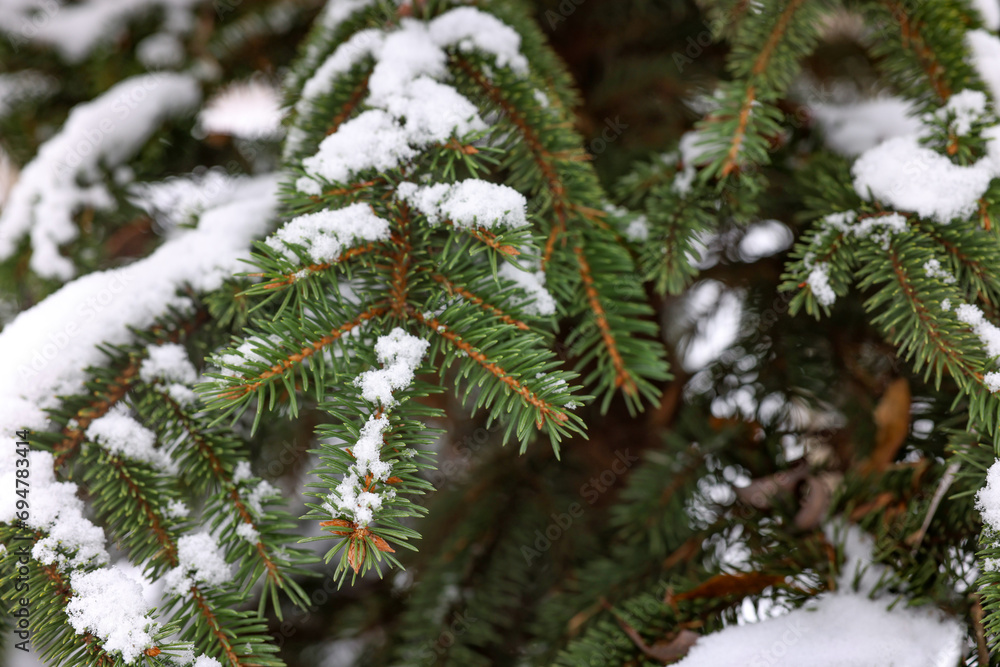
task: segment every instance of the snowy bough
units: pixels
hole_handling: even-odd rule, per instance
[[[659,394],[653,383],[669,377],[639,281],[631,272],[629,255],[603,219],[604,195],[569,126],[570,93],[535,29],[519,12],[458,7],[416,18],[412,7],[333,2],[326,11],[293,75],[283,194],[284,222],[253,250],[257,270],[240,280],[236,260],[276,216],[275,176],[225,177],[213,171],[156,183],[129,183],[129,201],[159,218],[171,238],[153,254],[120,270],[90,273],[70,282],[5,327],[4,351],[24,360],[5,388],[4,436],[30,439],[30,454],[3,450],[5,566],[23,562],[36,604],[33,640],[57,664],[187,664],[280,665],[260,617],[267,607],[281,618],[283,602],[309,607],[298,581],[313,558],[293,543],[290,518],[276,503],[280,492],[249,469],[245,431],[224,426],[253,405],[252,435],[269,411],[296,417],[300,401],[313,399],[331,418],[319,431],[316,501],[306,518],[337,543],[325,560],[341,553],[334,577],[365,573],[419,536],[410,519],[426,511],[411,498],[433,488],[422,478],[442,411],[420,399],[441,390],[431,377],[450,378],[462,403],[500,422],[504,438],[526,444],[540,431],[554,446],[583,430],[580,374],[566,370],[552,349],[558,322],[569,324],[566,342],[588,370],[581,382],[607,402],[620,393],[633,411]],[[200,99],[197,76],[181,73],[133,80],[78,111],[24,172],[0,220],[7,256],[26,234],[32,246],[32,270],[46,279],[67,280],[78,270],[57,248],[76,239],[73,217],[81,208],[110,211],[122,205],[101,182],[100,166],[126,163],[166,118],[190,112]],[[117,127],[106,120],[129,86],[151,90]],[[231,349],[215,350],[205,367],[188,352],[211,350],[234,324],[246,327]],[[59,161],[97,130],[89,160],[67,167]],[[143,600],[141,579],[162,582],[163,605],[157,613]],[[58,355],[36,354],[38,328],[60,333]],[[136,569],[140,579],[114,565],[105,544],[105,530]],[[113,303],[98,302],[82,327],[77,302],[108,289]],[[32,472],[29,503],[12,496],[21,466]],[[77,484],[84,486],[96,524],[87,517]],[[205,127],[225,122],[205,111]],[[53,205],[37,195],[60,191]]]
[[[246,292],[259,301],[263,316],[251,315],[249,336],[216,359],[223,372],[205,387],[209,407],[227,414],[255,405],[255,425],[267,410],[285,402],[294,417],[298,392],[311,392],[334,417],[334,427],[320,429],[323,488],[310,514],[339,540],[326,558],[340,552],[338,573],[365,571],[417,535],[400,521],[423,511],[406,497],[428,490],[415,473],[428,464],[417,447],[431,436],[420,424],[441,415],[416,399],[434,389],[413,376],[418,370],[452,378],[460,400],[474,411],[487,409],[487,424],[502,419],[503,438],[527,443],[540,430],[554,445],[584,428],[573,408],[581,402],[576,374],[564,370],[551,345],[558,321],[571,324],[566,339],[578,359],[595,362],[582,382],[606,404],[619,392],[635,410],[658,393],[651,381],[667,378],[662,352],[648,336],[656,330],[640,318],[649,313],[628,254],[604,220],[602,191],[570,133],[564,104],[547,71],[531,67],[526,53],[538,48],[539,35],[516,15],[458,6],[422,21],[400,10],[385,29],[367,28],[383,9],[363,7],[335,31],[318,31],[308,48],[330,50],[297,92],[286,151],[293,173],[284,198],[294,215],[256,248],[257,283]],[[526,195],[534,196],[537,204],[529,216]]]
[[[25,63],[24,73],[0,76],[0,122],[26,101],[71,94],[47,72],[46,45],[66,62],[107,61],[110,36],[145,30],[124,78],[74,105],[31,151],[14,139],[0,158],[0,186],[0,283],[14,285],[0,312],[0,568],[6,622],[50,665],[230,667],[338,664],[779,665],[988,665],[1000,646],[1000,136],[1000,13],[986,3],[811,2],[701,3],[717,40],[729,43],[725,75],[712,93],[689,102],[703,116],[664,153],[629,169],[608,196],[574,127],[580,98],[528,12],[516,3],[329,1],[285,76],[285,106],[267,76],[224,82],[261,39],[274,46],[312,20],[306,2],[216,3],[217,36],[205,38],[195,0],[54,3],[20,0],[0,8],[1,54]],[[879,97],[840,103],[802,99],[803,68],[841,24],[868,26],[851,37],[875,64]],[[723,354],[695,364],[691,329],[713,329],[700,318],[699,299],[716,300],[740,326]],[[464,420],[492,443],[466,462],[468,476],[434,469]],[[297,654],[284,644],[309,623],[327,633]],[[44,25],[25,32],[23,21],[44,14]],[[674,52],[678,70],[697,64]]]

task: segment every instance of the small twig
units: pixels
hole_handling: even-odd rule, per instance
[[[916,533],[907,538],[907,542],[912,542],[911,555],[915,555],[938,507],[941,501],[953,482],[961,465],[960,463],[956,462],[949,465],[941,479],[939,481],[938,486],[932,499],[926,516],[921,526]]]

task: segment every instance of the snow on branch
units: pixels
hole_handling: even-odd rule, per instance
[[[79,232],[73,218],[74,214],[87,207],[98,210],[113,210],[116,205],[111,193],[102,181],[102,170],[119,166],[135,154],[164,120],[192,112],[201,100],[200,88],[194,77],[184,74],[160,73],[137,76],[118,83],[93,101],[75,107],[60,132],[43,144],[37,155],[23,170],[0,215],[0,260],[9,258],[18,250],[18,243],[23,236],[30,235],[32,251],[30,266],[39,275],[66,281],[74,275],[75,269],[71,261],[59,253],[59,246],[75,239]]]
[[[149,465],[172,475],[179,472],[176,464],[165,450],[156,448],[156,434],[143,426],[130,415],[123,405],[116,405],[107,413],[91,422],[86,431],[86,437],[92,442],[97,443],[109,453]]]
[[[84,515],[84,503],[77,495],[78,487],[70,482],[56,482],[53,470],[53,457],[50,452],[32,451],[27,454],[31,473],[31,509],[26,526],[46,534],[33,547],[31,556],[44,565],[55,565],[62,569],[106,565],[110,560],[105,547],[105,536],[103,530],[89,521]],[[0,522],[14,525],[16,516],[16,453],[13,447],[4,447],[0,452],[0,481],[3,491],[0,495]]]
[[[239,200],[212,207],[202,214],[197,228],[177,234],[146,258],[120,269],[91,273],[69,283],[37,305],[19,314],[0,334],[0,357],[11,371],[0,377],[0,433],[6,438],[19,429],[45,430],[47,422],[45,411],[58,405],[57,396],[71,395],[82,390],[87,367],[101,365],[107,357],[96,347],[101,344],[120,345],[134,340],[130,328],[147,329],[172,308],[190,310],[190,300],[177,292],[185,285],[202,292],[214,289],[241,267],[239,259],[247,254],[251,241],[266,232],[276,210],[278,177],[270,175],[249,179],[253,184]]]
[[[356,203],[337,210],[324,210],[295,217],[266,240],[267,245],[292,262],[296,261],[293,246],[303,247],[312,263],[332,263],[338,261],[345,250],[356,247],[359,242],[383,241],[389,239],[389,222],[375,214],[370,205],[363,203]]]
[[[88,632],[99,637],[107,653],[119,653],[126,664],[132,664],[155,644],[153,637],[159,628],[150,605],[144,599],[141,586],[117,566],[105,567],[109,561],[103,530],[84,517],[84,503],[78,496],[78,487],[73,483],[55,481],[52,453],[31,450],[27,455],[31,475],[31,508],[25,525],[40,536],[31,548],[31,558],[44,566],[51,566],[68,575],[72,592],[64,608],[67,621],[79,635]],[[15,481],[19,457],[11,446],[0,449],[0,514],[0,522],[12,526],[17,524]]]
[[[994,101],[1000,100],[1000,38],[982,29],[977,29],[966,32],[966,42],[971,52],[973,65],[989,90]]]
[[[519,228],[529,224],[526,215],[527,202],[523,195],[508,186],[490,183],[479,179],[467,179],[453,184],[441,183],[425,186],[418,186],[414,183],[404,182],[397,187],[397,197],[409,203],[426,216],[429,223],[433,225],[448,219],[456,228],[467,229],[478,227],[489,229],[494,227]]]
[[[162,26],[166,34],[184,34],[194,26],[195,12],[203,0],[84,0],[77,2],[62,0],[4,0],[0,5],[0,32],[6,33],[11,44],[16,48],[30,41],[55,48],[66,61],[73,64],[81,62],[99,45],[112,42],[119,37],[129,21],[160,10],[164,17]]]
[[[320,14],[317,18],[313,36],[309,41],[300,67],[290,70],[288,79],[285,83],[287,88],[292,89],[297,88],[301,81],[298,77],[298,71],[313,73],[320,61],[337,44],[332,40],[337,34],[338,28],[356,14],[375,4],[375,0],[328,0]]]
[[[948,157],[920,144],[918,137],[913,135],[891,139],[862,154],[852,168],[855,189],[864,200],[874,198],[897,209],[910,211],[945,224],[956,218],[967,218],[977,210],[979,200],[987,190],[992,179],[1000,177],[1000,129],[994,127],[990,132],[987,155],[969,166],[955,165]]]
[[[201,131],[210,134],[230,135],[251,140],[279,139],[283,133],[281,122],[283,116],[279,92],[274,86],[262,81],[252,79],[248,81],[233,83],[220,91],[209,100],[199,114],[199,127]]]
[[[66,606],[66,614],[70,623],[78,634],[92,632],[104,641],[104,649],[109,652],[120,652],[125,664],[131,664],[155,644],[152,637],[159,627],[150,616],[151,608],[143,598],[141,585],[116,568],[90,571],[75,571],[69,580],[75,593]]]
[[[964,651],[965,630],[954,618],[946,617],[935,608],[908,607],[901,603],[893,604],[892,596],[872,594],[883,568],[872,564],[874,543],[859,528],[853,526],[838,533],[846,553],[836,590],[818,596],[803,607],[780,616],[753,623],[733,624],[701,638],[676,667],[730,667],[737,655],[741,664],[780,667],[797,667],[801,665],[828,667],[851,664],[880,665],[898,664],[913,667],[943,667],[956,664]],[[856,590],[852,583],[857,576],[860,580]]]
[[[201,586],[218,587],[232,581],[232,572],[223,555],[215,538],[206,531],[197,534],[181,536],[177,541],[178,565],[165,574],[165,593],[184,597],[193,586]]]
[[[395,491],[389,488],[379,493],[373,492],[374,482],[384,483],[392,474],[392,463],[380,459],[384,435],[390,424],[386,411],[398,402],[393,394],[408,387],[429,346],[428,341],[413,336],[396,327],[388,335],[378,337],[375,349],[381,369],[367,371],[358,376],[355,381],[364,399],[382,406],[361,428],[360,435],[351,452],[355,461],[333,493],[328,496],[324,505],[334,519],[347,519],[357,526],[366,526],[374,520],[375,514],[382,506],[384,495],[395,497]]]
[[[295,183],[298,191],[312,195],[322,194],[321,182],[346,183],[357,173],[373,168],[386,172],[415,157],[421,147],[488,129],[474,104],[451,86],[442,82],[447,76],[447,47],[457,47],[463,51],[476,50],[494,57],[498,67],[506,67],[522,75],[527,73],[527,61],[520,52],[520,35],[491,15],[471,7],[453,9],[428,22],[404,18],[399,29],[380,36],[370,32],[358,33],[338,49],[307,84],[300,112],[309,110],[315,97],[329,90],[335,76],[344,73],[363,56],[370,53],[376,63],[368,81],[367,110],[343,124],[339,130],[322,141],[316,154],[302,161],[306,174]]]
[[[203,211],[249,197],[255,197],[261,183],[257,178],[229,175],[223,168],[217,167],[206,170],[199,170],[184,176],[171,176],[161,181],[132,183],[128,188],[130,202],[154,218],[166,237],[171,238],[178,232],[177,226],[197,223],[197,218]]]

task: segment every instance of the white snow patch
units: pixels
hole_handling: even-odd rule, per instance
[[[956,282],[956,278],[948,271],[942,267],[940,261],[936,259],[930,259],[923,266],[925,273],[928,277],[940,279],[944,284],[952,284]]]
[[[256,516],[261,517],[264,515],[263,505],[265,500],[281,496],[280,491],[266,480],[261,480],[247,493],[246,498],[247,504]]]
[[[777,220],[763,220],[749,226],[740,240],[738,248],[738,252],[741,259],[746,262],[750,262],[779,253],[787,249],[794,242],[794,235],[786,225]]]
[[[898,233],[904,232],[908,227],[907,219],[899,213],[892,213],[881,215],[874,215],[862,219],[855,225],[848,228],[848,233],[852,233],[859,238],[870,238],[880,244],[883,249],[888,249],[891,237]]]
[[[355,14],[374,4],[376,0],[328,0],[316,20],[316,24],[322,27],[322,35],[334,35],[339,27]],[[312,71],[317,65],[320,58],[324,55],[325,47],[330,47],[329,43],[324,44],[318,43],[309,44],[300,66],[302,71]],[[295,84],[295,72],[290,72],[290,84],[293,88]]]
[[[183,63],[185,56],[184,45],[176,35],[168,32],[158,32],[143,39],[136,47],[136,55],[138,59],[146,68],[153,69],[172,68],[177,67]]]
[[[477,50],[493,56],[498,67],[506,67],[518,74],[525,75],[528,71],[528,61],[520,52],[520,35],[493,15],[479,10],[473,7],[458,7],[438,16],[430,22],[429,26],[431,38],[435,44],[441,47],[457,45],[460,51]]]
[[[831,286],[829,282],[829,265],[826,263],[819,263],[814,265],[807,278],[807,283],[810,288],[813,295],[819,304],[828,307],[832,305],[836,299],[836,294]]]
[[[950,114],[953,118],[949,127],[958,135],[962,137],[970,133],[973,123],[985,121],[989,116],[987,95],[980,91],[966,89],[951,96],[945,106],[938,110],[935,114],[940,119],[946,119]]]
[[[202,211],[244,198],[259,197],[260,179],[243,176],[230,176],[222,168],[213,168],[185,176],[170,177],[162,181],[131,184],[128,188],[130,201],[153,217],[169,239],[173,238],[179,231],[176,226],[194,222]]]
[[[111,43],[120,38],[129,22],[160,8],[164,16],[163,29],[180,34],[188,31],[194,26],[194,13],[202,0],[81,0],[75,3],[64,0],[4,0],[0,5],[0,31],[7,33],[7,38],[15,48],[30,42],[52,47],[70,64],[80,63],[99,45]]]
[[[244,522],[238,525],[236,529],[236,534],[242,539],[252,544],[258,544],[260,535],[259,533],[252,524]]]
[[[776,667],[870,667],[874,665],[898,665],[908,667],[952,667],[963,652],[963,630],[953,619],[943,619],[938,610],[905,608],[901,605],[891,611],[887,610],[888,602],[848,593],[824,595],[814,603],[776,618],[744,625],[732,625],[701,638],[677,667],[731,667],[736,664]]]
[[[91,422],[85,433],[88,441],[95,442],[110,453],[128,458],[132,460],[147,464],[155,468],[173,473],[177,470],[176,465],[164,450],[155,448],[156,440],[155,434],[130,416],[124,405],[118,404],[101,417]]]
[[[345,518],[363,527],[374,519],[374,513],[381,508],[384,499],[394,497],[396,491],[389,489],[376,493],[368,491],[364,481],[370,473],[375,480],[384,482],[391,475],[392,467],[391,462],[380,460],[384,433],[391,423],[385,413],[376,418],[373,414],[360,430],[359,438],[351,450],[355,460],[333,494],[328,495],[323,505],[334,517]],[[377,401],[387,408],[397,403],[392,393],[403,389],[410,384],[429,346],[428,342],[409,334],[397,327],[387,335],[379,337],[375,346],[376,356],[384,368],[363,373],[355,380],[367,401]]]
[[[388,113],[379,109],[370,109],[343,124],[337,131],[322,141],[316,154],[304,160],[303,167],[309,175],[301,177],[296,181],[296,188],[304,194],[319,195],[323,192],[318,178],[334,182],[345,182],[355,173],[372,167],[380,171],[387,171],[418,154],[409,144],[409,138],[404,128]]]
[[[362,395],[368,402],[378,402],[384,407],[392,407],[396,402],[392,394],[407,387],[412,383],[415,373],[429,346],[429,342],[412,335],[397,327],[387,335],[378,338],[375,348],[377,358],[382,368],[364,372],[355,379],[355,385],[361,388]],[[360,455],[355,451],[355,457]]]
[[[973,6],[979,13],[983,20],[984,25],[989,29],[995,31],[1000,30],[1000,1],[996,0],[971,0]]]
[[[980,511],[983,520],[993,531],[1000,532],[1000,460],[992,464],[987,473],[986,486],[979,490],[976,497],[976,507]]]
[[[826,143],[832,150],[849,157],[857,156],[888,139],[906,135],[915,135],[924,130],[912,101],[897,97],[886,96],[845,104],[830,104],[818,103],[810,106],[810,111],[823,130]]]
[[[5,204],[10,192],[16,183],[20,174],[20,170],[5,150],[0,145],[0,211]]]
[[[538,316],[550,316],[555,314],[557,307],[557,303],[555,299],[545,286],[545,273],[541,270],[529,271],[523,270],[504,260],[500,265],[497,275],[512,281],[525,292],[528,298],[527,300],[520,300],[520,305],[526,314]]]
[[[313,111],[315,101],[332,91],[338,78],[349,71],[366,57],[373,56],[380,51],[384,37],[382,31],[375,29],[366,29],[354,33],[347,41],[340,44],[305,83],[300,96],[295,105],[295,112],[301,116],[309,114]]]
[[[979,198],[984,194],[992,178],[1000,175],[1000,166],[991,154],[968,166],[955,165],[946,157],[929,148],[920,145],[916,135],[891,139],[864,153],[852,167],[854,189],[863,199],[868,200],[873,197],[898,209],[910,211],[945,224],[956,218],[968,218],[977,210]]]
[[[147,358],[140,364],[139,375],[143,382],[150,383],[159,380],[169,383],[173,382],[187,384],[193,384],[197,379],[197,372],[189,358],[186,350],[182,345],[175,343],[165,343],[161,345],[151,345],[147,347]]]
[[[648,220],[645,215],[639,215],[630,221],[625,230],[625,236],[632,241],[637,242],[643,242],[649,240],[649,225]]]
[[[824,234],[835,233],[870,240],[878,244],[884,249],[888,249],[891,240],[894,235],[906,231],[908,224],[906,217],[898,213],[871,215],[859,218],[855,211],[845,211],[829,214],[821,219],[819,223],[820,234],[816,238],[825,238]],[[817,264],[813,253],[808,253],[804,259],[804,265],[809,269],[813,269]]]
[[[468,179],[451,184],[440,183],[428,186],[421,186],[408,182],[401,183],[397,189],[397,196],[412,205],[427,217],[429,223],[435,225],[446,219],[459,228],[470,228],[479,227],[490,229],[497,227],[516,228],[529,224],[526,215],[527,202],[524,196],[513,188],[476,179]]]
[[[706,366],[720,356],[736,340],[743,313],[743,294],[741,290],[729,288],[721,282],[709,279],[700,282],[691,287],[685,295],[682,317],[670,323],[686,334],[681,342],[682,364],[686,370],[692,373]]]
[[[682,164],[681,169],[675,176],[672,185],[672,189],[683,197],[690,192],[697,173],[697,168],[702,162],[701,158],[711,149],[711,145],[705,142],[705,137],[703,133],[698,131],[689,131],[680,137],[678,149],[680,160]],[[671,158],[675,159],[677,155],[666,155],[663,160],[667,161]]]
[[[70,624],[78,635],[89,631],[102,639],[104,650],[110,653],[120,652],[125,663],[130,664],[142,655],[144,651],[154,645],[153,638],[159,627],[149,614],[153,611],[144,598],[142,586],[118,568],[114,567],[87,572],[79,571],[73,572],[70,578],[73,596],[66,605],[66,613]]]
[[[252,479],[253,475],[250,463],[245,460],[240,460],[237,464],[233,474],[233,482],[238,483]]]
[[[998,328],[987,319],[979,308],[971,304],[960,304],[955,310],[956,317],[964,323],[969,325],[980,340],[988,357],[992,358],[1000,357],[1000,328]]]
[[[283,116],[281,97],[276,87],[268,83],[255,79],[244,82],[235,82],[228,85],[209,100],[199,114],[199,124],[201,129],[208,134],[230,135],[251,140],[277,138],[284,132],[281,123]]]
[[[30,451],[27,458],[30,471],[30,511],[26,526],[47,534],[32,547],[32,557],[47,565],[56,564],[62,569],[107,564],[110,557],[105,548],[105,536],[103,530],[84,517],[84,503],[77,495],[77,486],[69,482],[57,482],[54,475],[54,459],[50,452]],[[22,499],[14,492],[19,488],[17,484],[16,470],[22,469],[15,462],[20,458],[12,446],[0,448],[0,522],[11,524],[15,523],[17,510],[16,501]]]
[[[471,7],[459,7],[426,22],[403,17],[398,28],[380,38],[367,34],[341,53],[333,52],[325,73],[332,79],[347,70],[363,56],[371,52],[376,62],[368,81],[369,94],[365,101],[367,110],[342,124],[337,131],[322,141],[316,154],[302,161],[307,175],[296,182],[297,189],[306,194],[319,195],[321,180],[340,183],[347,182],[354,174],[369,169],[387,171],[414,157],[420,147],[487,129],[476,107],[453,87],[440,82],[447,77],[445,48],[457,46],[460,51],[477,50],[492,56],[497,65],[523,75],[527,72],[527,61],[520,53],[520,35],[491,15]],[[329,90],[333,80],[321,81],[318,73],[310,81],[309,96],[303,106],[309,109],[315,96]]]
[[[177,383],[172,383],[166,386],[168,396],[181,407],[185,407],[190,406],[197,402],[198,396],[191,388],[185,385]]]
[[[206,532],[189,535],[185,535],[177,539],[178,565],[164,574],[165,592],[171,595],[184,595],[193,585],[217,587],[230,581],[232,577],[231,568],[226,562],[216,540]]]
[[[189,508],[181,500],[174,500],[169,502],[163,512],[168,518],[181,519],[187,518],[190,512]]]
[[[985,374],[984,379],[984,383],[990,391],[994,393],[1000,390],[1000,373],[993,371]]]
[[[994,102],[1000,101],[1000,38],[982,29],[976,29],[966,32],[966,43],[970,50],[972,58],[972,64],[990,92]],[[982,0],[982,2],[995,2],[995,0]]]
[[[344,251],[363,242],[387,240],[390,234],[389,222],[377,216],[369,204],[358,202],[339,209],[328,209],[295,217],[266,240],[267,245],[281,254],[290,261],[298,263],[298,258],[292,248],[292,244],[302,245],[314,263],[332,263],[338,261]]]
[[[852,525],[844,536],[845,561],[836,591],[822,594],[801,608],[775,618],[742,625],[732,625],[700,638],[685,658],[677,663],[677,667],[730,667],[735,664],[797,667],[804,665],[819,667],[868,667],[872,665],[898,665],[908,667],[950,667],[957,663],[963,652],[965,632],[961,624],[934,608],[923,607],[911,608],[899,602],[890,611],[891,597],[868,598],[882,569],[871,565],[872,540]],[[858,590],[853,590],[852,582],[860,574]]]

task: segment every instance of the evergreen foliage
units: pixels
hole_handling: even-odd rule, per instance
[[[32,650],[46,664],[71,666],[614,665],[818,664],[992,665],[1000,661],[1000,327],[1000,14],[983,1],[675,0],[610,3],[346,0],[253,2],[153,0],[97,10],[98,0],[45,6],[27,0],[0,9],[0,206],[0,374],[0,590],[4,649],[15,655],[25,606]],[[841,645],[833,650],[825,619],[837,613]],[[793,620],[802,631],[792,643],[781,633]]]

